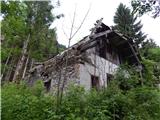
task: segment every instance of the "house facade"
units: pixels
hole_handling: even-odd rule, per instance
[[[57,87],[63,87],[67,88],[67,86],[71,83],[83,86],[87,90],[94,88],[99,89],[103,87],[107,87],[108,84],[115,73],[120,64],[127,63],[134,66],[141,66],[140,61],[141,59],[133,40],[113,30],[104,24],[101,19],[96,22],[95,27],[91,29],[91,34],[85,37],[80,41],[66,50],[54,57],[36,66],[30,70],[30,74],[27,77],[29,84],[33,84],[37,80],[43,80],[45,86],[47,90],[56,92]]]

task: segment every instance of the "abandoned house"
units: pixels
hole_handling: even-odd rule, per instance
[[[72,83],[83,86],[87,90],[94,88],[98,89],[102,87],[106,87],[109,83],[119,65],[126,62],[131,65],[136,66],[140,66],[140,56],[135,45],[133,41],[127,37],[113,30],[107,26],[103,23],[101,18],[100,20],[96,21],[95,27],[91,29],[91,33],[80,41],[61,53],[54,57],[36,66],[30,70],[30,74],[27,77],[29,84],[33,84],[37,80],[43,80],[45,86],[48,90],[52,91],[56,91],[58,84],[61,88],[64,82],[65,87],[70,83]]]

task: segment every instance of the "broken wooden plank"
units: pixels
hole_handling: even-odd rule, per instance
[[[95,33],[97,28],[101,27],[102,22],[103,18],[101,18],[101,19],[96,21],[97,23],[94,28],[91,29],[91,33],[90,36],[94,34]]]
[[[84,45],[80,50],[83,52],[84,51],[88,49],[96,46],[97,42],[95,41],[89,44]]]
[[[132,45],[128,42],[129,45],[137,61],[140,66],[141,64],[141,63],[137,55],[136,54],[135,50]]]
[[[113,32],[110,30],[109,30],[99,33],[91,35],[90,36],[91,39],[95,39],[99,37],[104,36],[104,35],[107,36],[107,34]]]

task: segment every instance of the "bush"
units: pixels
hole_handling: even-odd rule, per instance
[[[18,85],[13,83],[7,84],[2,87],[2,119],[5,120],[159,120],[160,116],[160,94],[159,90],[154,88],[148,87],[143,87],[139,86],[128,90],[124,92],[124,91],[119,88],[116,82],[111,83],[109,87],[103,90],[97,92],[96,90],[86,91],[80,86],[72,86],[68,89],[63,97],[63,101],[59,107],[58,112],[56,112],[56,100],[55,96],[53,96],[45,92],[42,82],[39,81],[34,87],[28,87],[23,83]]]
[[[18,85],[13,83],[7,84],[2,87],[2,119],[5,120],[42,120],[49,119],[53,116],[54,112],[54,107],[53,105],[54,101],[53,97],[50,96],[46,94],[44,94],[44,90],[41,84],[43,84],[39,81],[35,86],[31,88],[26,86],[24,83],[22,83]]]
[[[128,92],[127,97],[131,99],[132,105],[133,106],[131,110],[130,108],[130,114],[131,112],[132,117],[132,119],[134,115],[134,119],[147,120],[159,120],[160,116],[160,94],[159,90],[154,88],[148,87],[143,86],[145,87],[141,87],[134,89],[132,89],[132,90]],[[127,117],[131,117],[131,116],[127,116]]]

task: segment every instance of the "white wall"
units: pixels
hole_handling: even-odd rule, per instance
[[[100,86],[105,86],[106,88],[107,84],[107,73],[112,74],[114,74],[115,73],[117,68],[118,68],[118,66],[105,59],[100,57],[96,55],[91,53],[90,56],[87,57],[91,58],[93,64],[97,66],[95,67],[92,65],[88,63],[82,64],[80,64],[80,70],[79,68],[80,75],[79,73],[80,77],[80,85],[84,86],[86,90],[92,89],[91,88],[91,75],[94,75],[99,77],[100,82]]]

